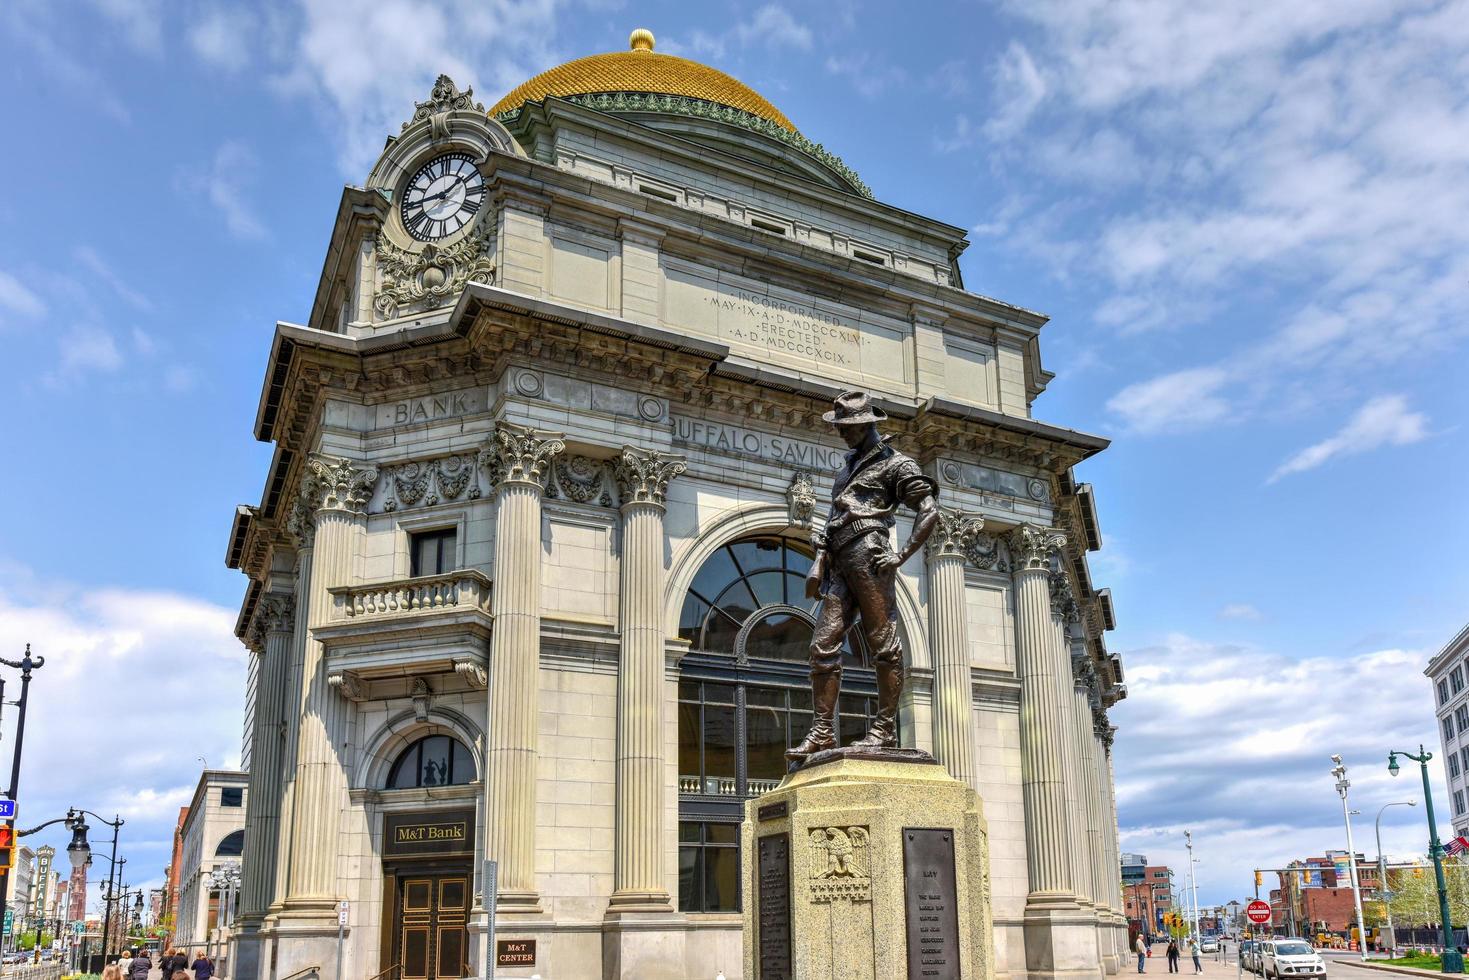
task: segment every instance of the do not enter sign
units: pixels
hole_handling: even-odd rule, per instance
[[[1253,901],[1247,906],[1246,913],[1250,921],[1255,924],[1263,924],[1269,922],[1272,916],[1272,910],[1268,903],[1258,899]]]

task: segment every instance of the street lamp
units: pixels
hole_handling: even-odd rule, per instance
[[[1442,863],[1443,849],[1439,841],[1434,815],[1427,763],[1433,756],[1420,745],[1418,755],[1399,750],[1390,751],[1388,770],[1392,776],[1398,776],[1400,769],[1396,758],[1400,755],[1420,763],[1425,799],[1425,809],[1430,832],[1430,855],[1434,864],[1443,935],[1442,973],[1463,974],[1463,958],[1454,945],[1449,903]]]
[[[1363,918],[1356,864],[1356,854],[1354,848],[1348,804],[1348,790],[1351,782],[1346,778],[1346,769],[1339,754],[1330,756],[1335,765],[1331,772],[1337,778],[1336,789],[1342,802],[1348,848],[1348,861],[1359,939],[1359,954],[1362,960],[1366,960],[1366,932]]]
[[[1384,897],[1383,902],[1387,919],[1387,925],[1391,946],[1391,955],[1395,956],[1396,948],[1396,936],[1392,918],[1391,905],[1391,893],[1388,887],[1387,871],[1380,836],[1380,825],[1383,814],[1387,808],[1400,805],[1411,806],[1416,806],[1416,800],[1390,802],[1381,807],[1375,820],[1379,870],[1379,886]]]

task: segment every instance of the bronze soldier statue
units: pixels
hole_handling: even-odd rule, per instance
[[[911,458],[892,448],[876,427],[887,415],[863,392],[844,392],[834,400],[834,408],[822,417],[836,429],[851,450],[834,481],[831,511],[823,531],[813,533],[816,556],[805,583],[808,598],[822,598],[809,654],[814,713],[813,727],[802,742],[786,754],[794,762],[803,762],[810,754],[837,747],[833,722],[840,689],[842,649],[846,635],[860,613],[862,628],[875,664],[879,696],[877,714],[867,735],[852,744],[864,748],[894,748],[897,743],[896,716],[902,689],[902,653],[898,638],[894,583],[898,568],[922,547],[938,520],[937,487]],[[889,544],[898,505],[908,505],[917,515],[908,541],[898,553]]]

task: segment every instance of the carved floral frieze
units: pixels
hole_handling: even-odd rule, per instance
[[[462,454],[420,461],[412,461],[384,468],[383,512],[392,512],[401,507],[431,506],[441,503],[461,502],[480,498],[483,492],[479,483],[475,454]]]

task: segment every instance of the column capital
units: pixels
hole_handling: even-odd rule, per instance
[[[258,599],[251,617],[248,632],[253,650],[263,651],[266,636],[271,633],[290,633],[294,630],[295,600],[293,595],[267,592]]]
[[[321,453],[311,453],[306,458],[299,486],[286,521],[287,532],[294,538],[299,549],[313,545],[316,522],[321,513],[335,511],[356,516],[364,514],[373,495],[379,475],[376,465]]]
[[[1057,569],[1049,572],[1049,590],[1052,615],[1064,624],[1080,618],[1080,607],[1077,601],[1068,575],[1062,570]]]
[[[983,517],[961,510],[940,507],[938,520],[924,545],[927,558],[931,561],[946,558],[967,559],[971,548],[984,525]]]
[[[673,478],[687,470],[687,463],[683,456],[625,445],[613,465],[613,475],[619,489],[623,508],[635,504],[652,504],[661,508],[665,505],[667,487]]]
[[[1050,571],[1052,559],[1066,543],[1066,537],[1062,532],[1054,528],[1038,526],[1026,523],[1021,525],[1011,532],[1008,542],[1016,572],[1029,571]]]
[[[511,483],[530,484],[541,490],[545,488],[551,459],[565,450],[565,442],[561,433],[537,429],[501,420],[496,425],[493,435],[480,450],[477,457],[479,465],[485,468],[495,488]]]

